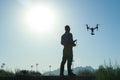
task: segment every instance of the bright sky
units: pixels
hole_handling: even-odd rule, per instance
[[[63,0],[0,0],[0,64],[5,63],[6,67],[5,68],[9,70],[22,69],[31,69],[30,65],[34,65],[33,69],[35,70],[36,69],[35,64],[38,63],[39,65],[38,67],[40,72],[50,71],[49,70],[49,65],[52,65],[52,70],[59,68],[61,62],[62,56],[62,52],[63,46],[60,44],[61,36],[64,32],[64,26],[68,24],[71,28],[71,32],[73,35],[74,39],[78,39],[77,45],[74,49],[74,67],[81,66],[91,66],[94,68],[98,68],[99,65],[104,64],[104,60],[108,64],[110,58],[113,65],[117,62],[119,65],[120,63],[120,35],[119,37],[120,31],[120,1],[118,0]],[[86,24],[88,24],[92,27],[96,27],[96,24],[100,24],[99,26],[99,30],[95,32],[95,36],[89,34],[91,33],[86,30]],[[36,7],[36,5],[38,6],[40,7]]]

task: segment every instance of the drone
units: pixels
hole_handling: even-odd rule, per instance
[[[94,32],[95,28],[98,32],[98,25],[100,24],[95,25],[97,26],[93,28],[94,27],[91,28],[87,25],[89,24],[86,24],[87,30],[87,31],[91,30],[91,35],[95,35]]]

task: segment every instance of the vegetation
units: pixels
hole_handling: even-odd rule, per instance
[[[6,64],[4,63],[2,63],[0,71],[0,77],[5,77],[18,76],[41,76],[41,73],[37,71],[37,68],[39,64],[36,63],[36,71],[34,71],[32,70],[33,66],[32,64],[31,66],[31,70],[22,70],[16,69],[15,72],[9,71],[4,69],[4,68]]]
[[[85,69],[85,70],[80,71],[76,74],[79,76],[94,76],[94,72],[93,72],[89,70]]]
[[[0,69],[0,77],[5,77],[10,76],[14,76],[14,73],[10,71],[6,71],[2,69]]]
[[[112,65],[111,66],[111,62],[108,64],[100,65],[99,68],[92,72],[88,70],[78,71],[80,72],[76,75],[80,76],[78,75],[83,76],[94,76],[95,78],[95,80],[120,80],[120,66],[118,64]]]
[[[97,80],[120,80],[120,67],[118,66],[113,67],[112,65],[106,66],[101,65],[101,67],[100,65],[98,71],[97,69],[95,73],[96,79]]]
[[[6,71],[2,69],[0,69],[0,77],[4,77],[17,76],[41,76],[41,73],[39,72],[26,70],[18,70],[14,73],[11,71]]]
[[[41,76],[41,73],[37,71],[38,72],[34,71],[24,70],[19,70],[15,72],[15,76]]]
[[[99,68],[94,71],[87,70],[79,71],[77,75],[80,76],[91,76],[95,77],[95,80],[120,80],[120,66],[118,64],[112,65],[111,66],[111,62],[108,64],[100,65]],[[16,70],[15,72],[4,70],[3,67],[0,69],[0,77],[4,77],[15,76],[41,76],[42,74],[40,72],[36,71],[29,70],[31,71],[27,70]]]

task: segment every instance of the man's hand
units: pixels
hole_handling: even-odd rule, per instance
[[[77,46],[75,45],[77,44],[73,44],[73,47]]]
[[[74,43],[78,40],[77,39],[73,41]]]
[[[74,40],[73,43],[73,47],[77,46],[76,45],[75,42],[78,40]]]

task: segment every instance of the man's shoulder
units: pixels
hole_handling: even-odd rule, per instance
[[[62,34],[61,38],[62,37],[66,35],[65,34],[66,33]]]
[[[62,37],[71,36],[72,36],[72,33],[64,33],[62,36]]]
[[[72,33],[68,33],[71,35],[72,35]]]
[[[65,33],[62,35],[72,35],[72,33]]]
[[[72,33],[68,33],[69,36],[72,36]]]

